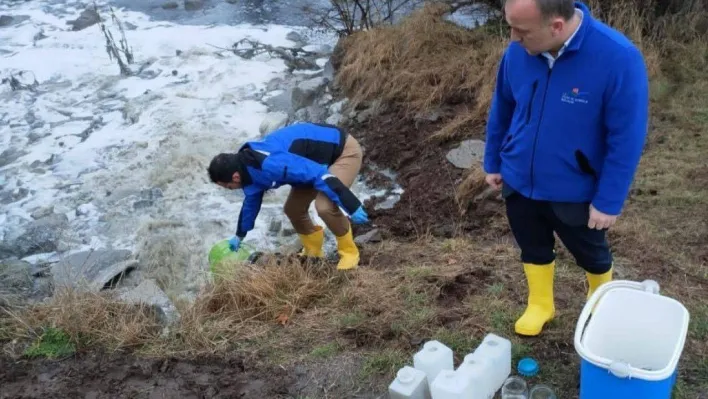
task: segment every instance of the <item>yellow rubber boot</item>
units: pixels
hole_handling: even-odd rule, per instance
[[[348,231],[344,236],[336,237],[338,248],[338,252],[340,259],[336,269],[340,270],[349,270],[357,268],[360,258],[358,249],[353,239],[352,231],[350,226]]]
[[[324,229],[320,226],[316,226],[317,230],[315,232],[305,235],[299,234],[300,240],[303,245],[303,249],[301,255],[308,257],[323,258],[324,256],[323,246],[324,240]]]
[[[545,265],[524,264],[524,269],[527,280],[529,293],[528,296],[528,304],[524,313],[517,321],[515,325],[515,330],[517,334],[528,336],[535,336],[540,334],[545,324],[555,317],[554,294],[553,290],[555,262]]]
[[[588,288],[587,299],[589,299],[596,290],[603,284],[612,281],[612,277],[613,271],[611,267],[610,270],[605,273],[601,274],[596,274],[586,273],[588,283],[589,287]]]

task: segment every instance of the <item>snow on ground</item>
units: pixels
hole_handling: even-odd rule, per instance
[[[116,9],[116,15],[128,29],[125,36],[136,58],[132,70],[144,69],[136,76],[122,78],[117,64],[106,55],[105,40],[97,24],[81,31],[71,31],[66,21],[77,18],[84,9],[36,1],[0,8],[0,14],[30,17],[15,26],[0,28],[0,77],[5,78],[23,71],[22,81],[38,80],[37,92],[11,90],[7,83],[0,86],[0,153],[20,155],[4,166],[0,159],[0,191],[6,192],[0,214],[0,240],[33,219],[31,214],[49,206],[69,217],[70,227],[61,250],[79,250],[103,248],[126,248],[138,253],[158,224],[180,227],[169,233],[173,248],[189,248],[190,263],[197,263],[189,279],[206,267],[206,253],[212,244],[233,234],[241,204],[242,192],[229,191],[209,183],[206,169],[210,158],[220,152],[236,150],[243,141],[258,138],[258,127],[268,110],[260,100],[270,80],[285,76],[286,67],[283,60],[261,56],[246,61],[226,51],[217,56],[215,47],[227,48],[244,37],[268,44],[283,46],[295,45],[285,37],[294,28],[275,25],[200,26],[151,21],[146,14]],[[281,210],[288,186],[267,195],[255,229],[246,240],[263,249],[273,249],[282,242],[269,232],[273,218],[287,223]],[[108,20],[106,25],[119,40],[118,28]],[[369,195],[359,186],[354,190],[365,198]]]

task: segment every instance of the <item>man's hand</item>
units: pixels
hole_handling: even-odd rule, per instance
[[[240,249],[241,240],[239,237],[235,236],[234,236],[229,240],[229,244],[231,251],[238,251],[239,247]]]
[[[487,174],[485,178],[486,183],[490,186],[496,190],[500,190],[502,187],[502,182],[503,182],[501,174],[496,173],[498,174]]]
[[[355,212],[351,215],[351,219],[354,224],[364,224],[369,222],[368,216],[363,207],[364,206],[362,206],[358,208],[356,212]]]
[[[596,209],[590,204],[590,213],[589,217],[588,226],[591,229],[598,229],[596,230],[609,229],[616,222],[617,216],[608,215],[601,212]]]

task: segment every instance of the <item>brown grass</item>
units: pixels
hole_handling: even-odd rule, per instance
[[[232,349],[256,353],[268,362],[280,364],[327,364],[328,370],[338,367],[337,358],[359,373],[345,375],[353,387],[372,386],[371,391],[380,396],[398,366],[408,363],[423,339],[439,339],[455,349],[457,360],[478,343],[488,331],[511,338],[515,361],[529,353],[543,364],[541,379],[554,387],[560,397],[575,397],[578,360],[571,345],[574,323],[583,304],[585,285],[583,274],[560,244],[556,283],[557,318],[538,339],[521,339],[513,334],[513,322],[524,309],[526,289],[516,249],[501,212],[489,223],[489,235],[442,240],[424,236],[412,244],[392,241],[362,247],[362,269],[352,273],[337,273],[332,265],[303,265],[291,259],[279,263],[269,258],[257,267],[240,268],[235,277],[204,288],[194,304],[180,307],[181,319],[169,336],[161,339],[153,313],[145,308],[120,304],[107,295],[64,293],[46,304],[40,304],[0,319],[0,339],[33,339],[47,326],[59,327],[83,347],[136,348],[155,354],[191,354],[221,352]],[[708,283],[708,213],[708,108],[708,41],[701,34],[701,15],[683,18],[680,31],[665,19],[650,30],[637,23],[636,15],[620,7],[601,9],[601,15],[637,40],[644,51],[651,74],[652,94],[652,128],[630,200],[609,237],[615,253],[617,278],[658,280],[664,293],[686,304],[693,318],[680,367],[676,398],[697,398],[708,390],[708,313],[704,300]],[[494,70],[504,40],[485,31],[468,32],[440,21],[438,10],[429,8],[401,25],[358,33],[346,42],[347,51],[339,77],[341,85],[363,102],[378,98],[405,104],[412,113],[461,101],[470,102],[443,135],[473,135],[472,126],[482,126],[488,99],[474,94],[491,92],[492,79],[477,77]],[[458,188],[457,198],[461,205],[486,196],[482,170],[474,168]]]
[[[491,36],[483,30],[468,30],[441,19],[448,6],[438,4],[430,4],[398,25],[357,33],[345,39],[342,43],[344,54],[336,79],[354,105],[379,100],[391,104],[403,106],[412,115],[419,112],[450,104],[466,104],[469,108],[469,117],[465,117],[456,129],[469,122],[483,120],[490,98],[490,90],[480,90],[480,88],[491,88],[498,60],[503,50],[503,38]]]
[[[102,347],[111,350],[137,348],[153,342],[158,338],[162,328],[153,309],[146,306],[130,305],[119,301],[110,293],[104,292],[100,294],[64,290],[55,294],[49,303],[44,303],[20,310],[5,310],[4,325],[5,334],[12,338],[33,340],[41,336],[44,328],[51,327],[64,331],[79,350],[83,348]]]

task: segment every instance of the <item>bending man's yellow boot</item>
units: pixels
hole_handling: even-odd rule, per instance
[[[589,299],[592,295],[601,285],[606,283],[612,281],[612,276],[613,270],[611,267],[610,270],[605,273],[601,274],[596,274],[586,273],[588,284],[588,288],[587,299]]]
[[[316,226],[316,231],[310,234],[304,235],[300,234],[299,236],[303,247],[301,254],[308,257],[323,258],[324,256],[323,246],[324,242],[324,229],[320,226]]]
[[[545,324],[551,320],[555,315],[553,283],[554,285],[554,273],[555,263],[544,265],[524,264],[524,269],[527,280],[529,293],[528,296],[528,304],[524,313],[517,321],[515,325],[515,330],[517,334],[528,336],[535,336],[540,334]]]
[[[353,239],[352,231],[350,226],[348,231],[345,235],[340,237],[338,235],[336,238],[338,246],[339,262],[337,268],[339,270],[348,270],[357,268],[360,258],[358,249]]]

